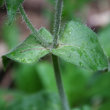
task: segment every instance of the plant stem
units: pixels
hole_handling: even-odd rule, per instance
[[[59,35],[61,23],[62,7],[63,7],[63,0],[56,0],[56,9],[55,13],[56,11],[55,15],[54,26],[53,32],[54,36],[53,43],[53,48],[56,48],[58,44]]]
[[[38,33],[38,29],[37,31],[30,21],[25,12],[22,6],[23,5],[20,5],[19,10],[23,18],[23,19],[30,30],[35,36],[36,40],[43,46],[45,47],[48,46],[48,42]]]
[[[63,110],[70,110],[69,106],[66,95],[65,94],[62,82],[60,70],[59,66],[58,57],[54,55],[52,55],[52,57],[54,69],[56,80],[57,85],[59,93],[61,100],[63,108]]]
[[[62,81],[60,70],[59,64],[58,57],[54,55],[52,55],[52,57],[54,69],[55,76],[56,80],[57,86],[61,100],[62,104],[63,110],[70,110],[66,95],[65,94],[63,86]],[[56,11],[54,25],[53,33],[54,37],[53,42],[53,48],[57,48],[58,44],[59,36],[60,29],[61,21],[62,10],[63,0],[56,0]]]

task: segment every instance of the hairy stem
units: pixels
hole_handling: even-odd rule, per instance
[[[58,44],[59,35],[61,22],[62,9],[63,5],[63,0],[56,0],[56,10],[54,23],[54,27],[53,32],[54,36],[53,43],[53,48],[56,48]]]
[[[20,5],[19,10],[21,14],[23,19],[30,30],[34,35],[36,39],[42,46],[47,47],[48,46],[48,42],[44,39],[43,38],[38,32],[39,31],[35,29],[35,28],[31,23],[24,10],[22,6],[23,5]]]
[[[58,60],[58,57],[54,55],[52,55],[52,57],[54,69],[55,76],[56,80],[57,86],[61,100],[62,104],[63,110],[70,110],[66,95],[65,94],[62,82],[61,74]],[[57,48],[59,38],[59,34],[60,30],[61,20],[62,10],[63,0],[56,0],[56,10],[55,19],[53,33],[54,37],[53,44],[53,48]]]
[[[57,85],[59,93],[61,100],[63,108],[63,110],[70,110],[69,107],[69,106],[66,95],[65,94],[62,82],[60,70],[59,66],[58,57],[54,55],[52,55],[52,57],[54,69],[56,80]]]

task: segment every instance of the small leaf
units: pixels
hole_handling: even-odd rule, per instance
[[[2,7],[4,3],[4,0],[0,0],[0,7]]]
[[[20,5],[24,0],[6,0],[6,3],[8,15],[9,19],[9,23],[13,23],[11,22],[13,21],[17,11]]]
[[[6,60],[9,59],[14,60],[14,61],[22,63],[32,63],[36,62],[42,57],[49,53],[49,49],[45,48],[39,44],[36,40],[35,36],[34,35],[30,35],[24,42],[20,44],[15,48],[1,58],[3,58],[4,67],[5,65],[6,67],[9,62]],[[49,38],[49,36],[51,40],[53,38],[49,35],[51,34],[43,28],[44,29],[41,29],[37,32],[40,34],[41,32],[41,36],[45,38]]]
[[[103,51],[98,41],[97,36],[94,32],[84,25],[80,23],[71,21],[65,26],[64,31],[60,39],[59,45],[57,49],[54,49],[52,50],[53,54],[54,54],[62,58],[66,61],[77,65],[83,67],[87,67],[85,68],[91,69],[95,71],[98,70],[102,70],[108,68],[108,62],[106,56],[105,56]]]

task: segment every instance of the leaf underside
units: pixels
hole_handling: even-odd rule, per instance
[[[94,71],[99,70],[103,70],[107,68],[108,67],[108,63],[107,58],[104,53],[98,41],[97,36],[93,31],[84,25],[80,23],[71,21],[66,25],[60,38],[59,45],[60,46],[56,49],[53,49],[52,52],[56,55],[68,62],[72,63],[79,66],[94,70]]]

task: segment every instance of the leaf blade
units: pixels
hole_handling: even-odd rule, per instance
[[[108,66],[108,62],[106,57],[98,41],[97,36],[94,32],[84,25],[80,23],[71,21],[71,22],[68,23],[64,29],[64,32],[63,32],[61,37],[60,38],[59,47],[57,49],[53,49],[52,51],[53,53],[61,58],[62,58],[66,61],[77,65],[83,67],[94,70],[99,70],[106,69]]]
[[[34,35],[32,33],[30,36],[15,48],[13,49],[8,53],[2,57],[3,59],[4,66],[6,67],[8,62],[7,63],[7,59],[9,59],[13,60],[17,62],[24,63],[33,63],[37,61],[41,58],[49,53],[49,49],[45,48],[41,45],[37,41]],[[41,36],[47,38],[51,37],[52,38],[51,34],[45,29],[43,29],[45,28],[41,29],[37,32],[39,32],[39,34],[43,35]]]

